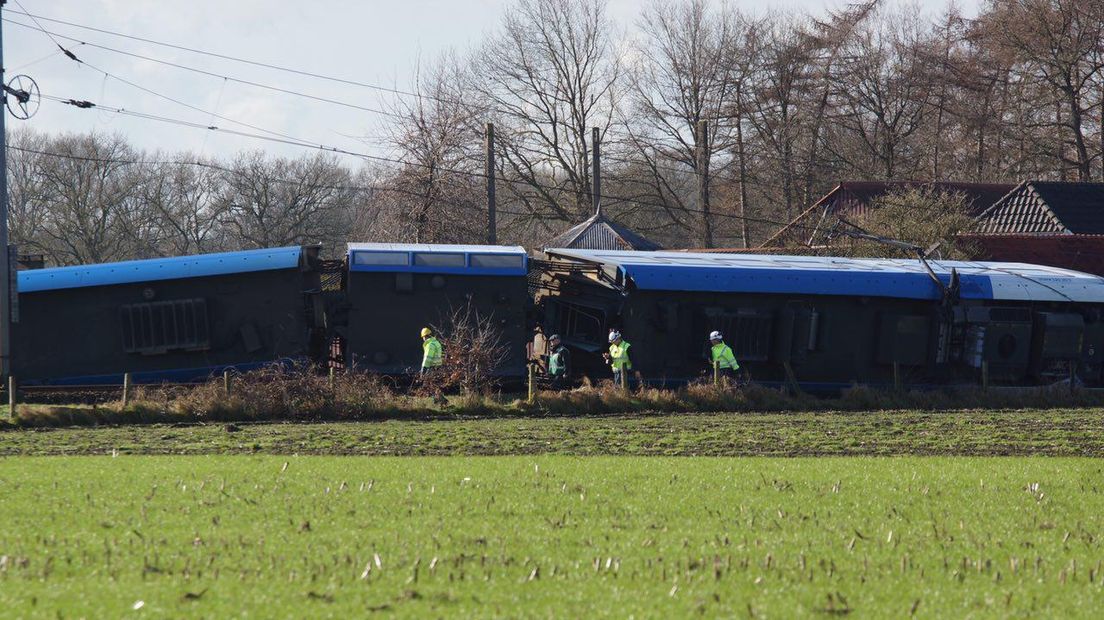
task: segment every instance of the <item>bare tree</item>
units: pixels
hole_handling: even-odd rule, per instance
[[[813,68],[814,81],[819,82],[816,87],[806,161],[807,168],[802,199],[802,204],[809,204],[812,199],[813,186],[818,176],[820,148],[833,94],[839,92],[841,79],[839,65],[853,58],[849,49],[861,25],[877,10],[880,0],[864,0],[866,1],[848,5],[844,10],[830,11],[826,20],[814,19],[810,31],[807,35],[807,45],[818,56]]]
[[[223,188],[218,200],[218,210],[231,247],[259,248],[322,242],[328,247],[340,246],[345,239],[358,189],[352,183],[350,171],[338,163],[334,157],[321,154],[297,159],[269,158],[259,151],[240,155],[222,175]]]
[[[478,109],[467,100],[470,80],[467,70],[454,55],[447,54],[427,68],[417,67],[414,80],[415,98],[401,100],[395,107],[396,122],[391,141],[405,162],[390,181],[394,190],[393,203],[402,215],[399,237],[418,242],[460,242],[479,238],[486,212],[483,208],[481,137]]]
[[[65,265],[102,262],[130,258],[140,255],[139,248],[148,246],[147,239],[140,237],[146,233],[134,224],[142,217],[137,189],[143,181],[140,169],[132,163],[138,154],[119,136],[65,134],[49,141],[46,148],[59,156],[44,158],[39,172],[43,195],[50,213],[41,227],[42,242],[53,263]]]
[[[507,11],[500,31],[481,48],[475,63],[485,107],[500,128],[499,154],[506,177],[506,189],[523,209],[532,215],[574,222],[588,215],[591,206],[590,133],[591,127],[609,128],[618,100],[621,65],[615,54],[612,27],[606,17],[604,0],[520,0]]]
[[[11,243],[18,246],[20,251],[48,253],[48,249],[44,244],[44,228],[50,213],[42,170],[48,156],[42,155],[49,141],[46,135],[30,131],[14,131],[8,138],[7,170],[8,176],[8,223]]]
[[[748,117],[757,141],[759,165],[774,171],[774,179],[765,194],[787,220],[792,218],[800,201],[801,173],[804,167],[801,155],[803,140],[807,140],[810,121],[810,81],[814,68],[815,52],[805,34],[805,24],[786,15],[774,15],[760,28],[762,44],[751,86]]]
[[[878,171],[878,176],[886,180],[913,176],[920,162],[914,142],[910,140],[926,120],[927,101],[931,88],[915,52],[925,34],[918,19],[895,15],[863,28],[839,62],[840,70],[832,96],[837,112],[837,130],[832,151],[854,174],[861,175]]]
[[[159,230],[156,252],[163,255],[178,255],[210,252],[225,248],[227,243],[219,220],[225,204],[220,204],[218,197],[223,184],[222,171],[212,162],[202,162],[189,153],[173,156],[175,161],[158,163],[152,167],[149,178],[142,188],[142,197],[152,214],[157,215],[154,223]]]
[[[663,208],[665,218],[688,232],[696,232],[703,247],[712,246],[714,223],[707,206],[698,203],[687,190],[689,175],[708,174],[710,168],[721,169],[727,164],[726,158],[735,145],[734,138],[741,110],[738,100],[750,73],[749,55],[754,23],[740,13],[713,9],[706,0],[658,0],[643,13],[641,27],[644,37],[638,46],[629,82],[634,104],[631,122],[626,122],[628,137],[646,191],[641,193]],[[702,120],[707,128],[706,135],[701,132]]]
[[[1056,155],[1062,164],[1070,167],[1079,181],[1091,180],[1093,173],[1093,160],[1098,156],[1090,142],[1090,132],[1094,130],[1087,121],[1101,104],[1099,84],[1104,66],[1104,0],[990,0],[981,21],[989,44],[1009,54],[1017,62],[1013,67],[1015,77],[1023,82],[1046,85],[1035,92],[1039,102],[1049,102],[1054,113],[1051,126],[1064,131],[1064,147]]]

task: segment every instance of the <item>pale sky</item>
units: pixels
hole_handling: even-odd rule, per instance
[[[18,0],[29,13],[167,43],[408,91],[417,59],[430,60],[450,48],[465,52],[496,27],[508,0],[299,0]],[[4,6],[3,43],[7,78],[24,73],[35,79],[44,94],[198,123],[257,133],[226,118],[319,144],[379,155],[389,154],[380,142],[388,122],[387,116],[271,91],[182,70],[59,38],[59,42],[90,66],[83,66],[62,55],[45,33],[13,23],[33,24],[14,0]],[[43,132],[94,131],[121,134],[141,149],[198,152],[210,156],[228,157],[242,149],[260,149],[278,155],[298,155],[308,149],[123,116],[105,111],[83,110],[44,99],[36,116],[26,122],[7,116],[9,130],[23,124]],[[373,89],[339,84],[204,56],[43,20],[42,27],[61,35],[214,73],[386,111],[396,95]],[[771,6],[821,14],[829,7],[841,6],[843,1],[793,0],[785,3],[735,0],[734,5],[752,12]],[[629,29],[637,22],[642,2],[635,0],[609,0],[609,14],[619,27]],[[103,75],[97,68],[200,110],[185,107]],[[919,2],[925,12],[937,13],[947,2]],[[960,2],[968,15],[981,0]],[[212,118],[209,111],[227,119]]]

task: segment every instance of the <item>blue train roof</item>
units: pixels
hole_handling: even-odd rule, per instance
[[[940,299],[942,293],[917,259],[862,259],[823,257],[709,253],[654,252],[548,249],[548,254],[601,265],[629,280],[640,290],[663,290],[891,297],[917,299]],[[1104,303],[1104,277],[1054,267],[1014,263],[947,261],[928,260],[932,269],[944,283],[949,282],[952,268],[960,274],[961,298],[968,299]]]
[[[191,278],[282,269],[298,268],[302,249],[298,246],[141,260],[19,271],[18,276],[18,292],[23,293],[84,287],[114,285],[185,278]]]
[[[423,244],[373,243],[349,243],[348,248],[348,260],[349,270],[355,272],[398,272],[498,276],[525,276],[528,270],[528,259],[525,249],[518,246]]]

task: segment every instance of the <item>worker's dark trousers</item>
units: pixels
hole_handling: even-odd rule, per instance
[[[625,379],[626,383],[625,384],[627,388],[632,389],[633,387],[633,374],[631,369],[627,369],[623,370],[619,369],[613,369],[613,374],[614,384],[619,387],[622,385],[622,372],[626,375]]]

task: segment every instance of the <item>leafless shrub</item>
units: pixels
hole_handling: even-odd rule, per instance
[[[435,395],[456,390],[464,394],[490,394],[497,385],[496,372],[509,351],[502,341],[502,333],[493,315],[483,315],[469,302],[452,309],[440,324],[432,327],[444,349],[444,363],[434,371],[419,377],[421,392]]]

